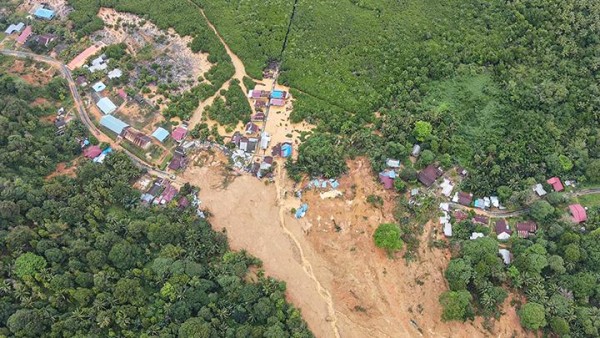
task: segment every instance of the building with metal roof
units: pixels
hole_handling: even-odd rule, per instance
[[[5,31],[6,34],[9,34],[18,33],[22,31],[24,27],[25,26],[23,22],[19,22],[18,24],[11,24]]]
[[[39,19],[43,19],[50,20],[54,18],[55,16],[55,11],[42,7],[39,8],[34,11],[34,16]]]
[[[100,81],[96,83],[91,87],[93,88],[95,92],[100,92],[106,89],[106,85],[102,82]]]
[[[165,142],[163,141],[169,136],[169,132],[165,129],[161,127],[158,127],[152,134],[152,136],[161,142]]]
[[[101,111],[105,114],[110,114],[114,112],[117,108],[117,107],[108,97],[104,97],[99,100],[96,104]]]
[[[121,135],[124,129],[125,129],[130,126],[129,125],[111,115],[104,115],[100,120],[100,124],[118,135]]]

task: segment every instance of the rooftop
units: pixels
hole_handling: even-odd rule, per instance
[[[571,204],[573,205],[569,205],[569,209],[573,217],[573,221],[577,223],[581,223],[586,221],[587,219],[587,214],[585,209],[579,204]]]
[[[34,12],[34,16],[35,16],[38,18],[46,19],[50,19],[54,18],[55,14],[56,13],[52,10],[46,8],[40,7]]]
[[[171,136],[177,141],[182,141],[185,137],[187,133],[187,129],[183,128],[184,127],[179,126],[172,131]]]
[[[165,129],[161,127],[159,127],[152,133],[151,137],[152,136],[161,142],[162,142],[169,136],[169,132]]]
[[[548,178],[547,183],[553,186],[554,191],[559,192],[565,189],[562,183],[558,177],[553,177],[549,179]]]
[[[114,112],[117,108],[117,107],[108,97],[104,97],[99,100],[96,104],[101,111],[105,114],[110,114]]]
[[[20,44],[24,44],[31,35],[32,33],[32,28],[31,26],[27,26],[17,38],[16,41]]]
[[[96,83],[91,87],[93,88],[95,92],[100,92],[106,89],[106,85],[102,82],[100,81]]]
[[[123,131],[123,130],[129,126],[129,125],[111,115],[104,115],[100,120],[100,124],[105,127],[117,134],[120,135]]]
[[[102,152],[101,148],[99,146],[95,145],[94,145],[87,148],[83,151],[83,155],[87,158],[91,159],[95,158],[101,154]]]
[[[428,187],[432,185],[435,181],[436,179],[442,175],[442,171],[434,165],[432,164],[419,172],[418,177],[419,181]]]

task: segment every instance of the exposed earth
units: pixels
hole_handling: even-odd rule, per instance
[[[391,211],[394,196],[383,191],[373,179],[366,158],[349,162],[350,173],[339,180],[343,196],[331,199],[322,199],[318,192],[306,192],[302,200],[310,205],[305,219],[295,220],[290,211],[302,203],[293,196],[294,186],[279,172],[277,183],[268,184],[248,175],[239,176],[224,186],[223,163],[216,160],[201,167],[192,166],[182,175],[182,179],[200,187],[200,199],[213,215],[211,222],[216,231],[226,230],[232,250],[245,250],[262,260],[267,274],[287,282],[289,300],[302,310],[303,316],[317,337],[496,337],[529,336],[520,327],[517,315],[509,300],[505,301],[504,316],[492,324],[491,332],[483,328],[483,320],[479,319],[472,323],[442,322],[438,296],[447,289],[443,272],[450,259],[448,250],[428,247],[429,239],[437,236],[436,224],[430,222],[425,225],[418,260],[407,265],[399,254],[394,260],[373,245],[372,234],[379,223],[392,220]],[[366,202],[366,195],[377,194],[384,197],[384,206],[378,210]]]

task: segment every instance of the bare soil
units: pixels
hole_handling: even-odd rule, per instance
[[[165,31],[160,30],[156,25],[133,14],[118,12],[113,9],[101,8],[98,15],[105,23],[104,29],[93,34],[94,38],[108,44],[112,44],[124,42],[128,47],[130,53],[137,56],[144,47],[151,46],[151,61],[159,64],[161,68],[171,67],[170,74],[174,81],[180,85],[179,92],[186,91],[200,83],[200,77],[213,66],[208,60],[208,53],[194,53],[188,46],[192,41],[190,37],[181,37],[172,29]],[[157,95],[151,99],[155,105],[158,98],[162,95]]]
[[[73,165],[67,168],[67,167],[66,163],[62,162],[58,164],[57,165],[55,171],[49,175],[44,178],[47,180],[49,180],[55,177],[60,176],[65,176],[74,177],[76,176],[76,172],[77,166]]]
[[[201,187],[200,198],[214,216],[211,221],[215,230],[226,229],[231,247],[236,250],[244,249],[262,260],[267,274],[287,282],[287,298],[302,310],[303,316],[317,337],[492,337],[530,336],[521,329],[515,310],[507,299],[504,308],[505,315],[497,322],[493,322],[491,332],[484,329],[482,319],[465,323],[445,323],[441,321],[441,308],[437,299],[447,288],[443,272],[450,259],[449,251],[428,247],[429,240],[438,236],[437,223],[429,222],[424,227],[418,261],[408,264],[400,257],[392,259],[373,245],[372,234],[379,223],[392,220],[393,196],[382,190],[372,176],[366,159],[359,159],[349,163],[351,174],[340,179],[342,197],[322,200],[318,191],[305,192],[302,202],[293,196],[294,186],[283,177],[283,172],[278,171],[276,183],[267,185],[253,177],[242,175],[225,185],[221,162],[205,163],[203,167],[190,167],[181,179]],[[303,201],[310,205],[305,219],[296,220],[291,216],[292,208],[297,208]],[[367,203],[365,197],[376,193],[384,198],[384,207],[377,209]]]
[[[56,70],[52,67],[34,62],[30,65],[26,67],[26,61],[17,59],[15,59],[11,67],[6,71],[11,74],[19,77],[27,83],[31,85],[38,86],[46,85],[54,77]]]

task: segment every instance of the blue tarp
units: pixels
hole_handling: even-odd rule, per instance
[[[305,202],[305,204],[302,204],[298,210],[297,210],[295,214],[295,218],[301,218],[305,216],[307,209],[308,211],[308,206]]]
[[[292,146],[289,144],[283,144],[281,148],[281,153],[282,157],[286,158],[291,156],[292,154]]]
[[[338,181],[333,179],[330,179],[330,184],[332,188],[337,189],[339,186],[340,185]]]

